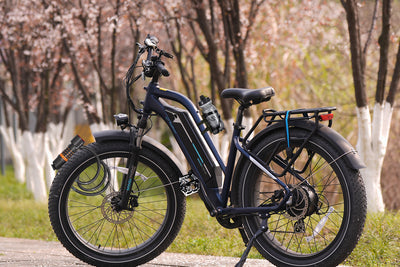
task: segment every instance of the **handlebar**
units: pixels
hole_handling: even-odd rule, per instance
[[[170,75],[168,70],[165,67],[163,62],[161,61],[156,61],[156,66],[159,72],[164,76],[168,77]]]
[[[139,51],[137,59],[144,53],[147,52],[146,60],[143,61],[142,66],[144,68],[144,72],[145,76],[150,77],[154,77],[156,70],[160,74],[164,76],[169,76],[169,71],[165,68],[164,63],[161,59],[162,56],[169,58],[173,58],[173,56],[165,51],[158,48],[157,46],[159,42],[157,38],[154,36],[147,35],[143,45],[136,43],[139,47]],[[153,52],[157,53],[159,55],[153,55]],[[137,61],[135,61],[135,67]]]
[[[125,80],[126,94],[130,105],[133,110],[138,113],[142,113],[142,111],[138,110],[135,106],[130,96],[130,89],[131,85],[144,75],[148,77],[152,77],[152,82],[157,82],[160,75],[167,77],[170,75],[169,71],[165,68],[164,63],[161,59],[163,56],[167,58],[173,58],[173,56],[165,51],[158,48],[157,46],[159,42],[157,38],[148,34],[143,44],[137,43],[139,48],[137,56],[134,62],[130,67],[126,74]],[[132,79],[132,76],[137,65],[139,59],[146,51],[147,53],[146,60],[143,60],[142,65],[143,69],[142,73]],[[154,51],[157,55],[153,55]]]

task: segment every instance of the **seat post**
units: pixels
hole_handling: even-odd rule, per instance
[[[230,186],[232,181],[232,176],[234,168],[237,151],[236,143],[237,143],[240,137],[240,133],[244,128],[242,125],[243,114],[245,109],[247,108],[242,105],[240,105],[237,113],[236,120],[233,125],[233,131],[230,150],[229,152],[227,165],[226,166],[226,170],[224,184],[223,188],[224,188],[222,193],[223,207],[226,207],[228,199]]]
[[[244,127],[242,125],[242,123],[244,112],[247,107],[240,105],[238,109],[238,110],[235,123],[234,124],[233,136],[239,136],[242,129],[243,131]]]

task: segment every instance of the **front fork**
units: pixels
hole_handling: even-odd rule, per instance
[[[132,187],[134,183],[135,176],[141,149],[142,141],[147,124],[147,120],[150,115],[144,114],[140,119],[138,123],[137,127],[130,127],[130,139],[129,148],[130,154],[127,163],[126,168],[128,169],[128,173],[123,175],[122,183],[120,189],[120,200],[117,206],[117,209],[122,210],[129,210],[133,208],[131,201],[131,197]]]

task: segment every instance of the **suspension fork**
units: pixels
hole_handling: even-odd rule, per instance
[[[137,127],[130,127],[130,137],[129,148],[130,154],[127,163],[126,168],[128,169],[128,173],[123,175],[123,178],[120,190],[120,196],[121,198],[118,204],[118,209],[121,210],[126,209],[130,209],[130,198],[137,168],[139,158],[141,149],[143,135],[145,130],[147,126],[147,120],[149,116],[148,114],[143,114],[138,123]]]

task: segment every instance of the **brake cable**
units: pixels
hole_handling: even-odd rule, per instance
[[[136,78],[132,79],[132,76],[137,65],[139,59],[147,50],[148,46],[144,45],[139,44],[141,43],[136,43],[136,44],[139,48],[139,50],[136,58],[133,64],[131,65],[126,74],[125,79],[126,94],[128,99],[128,102],[133,111],[134,111],[139,114],[144,114],[142,110],[136,108],[136,107],[130,95],[130,88],[137,80],[143,76],[143,72],[135,77]],[[160,60],[162,56],[164,56],[168,58],[173,58],[173,56],[165,51],[158,48],[156,48],[155,51],[159,56],[158,56],[157,60]],[[148,114],[152,116],[157,114]]]
[[[131,79],[135,68],[139,59],[146,50],[144,45],[143,47],[140,43],[135,43],[138,45],[139,49],[137,56],[133,64],[131,65],[126,74],[125,79],[126,94],[128,99],[128,102],[130,106],[135,112],[139,114],[143,114],[143,112],[135,107],[135,105],[130,95],[130,88],[134,82],[135,83],[142,75],[142,74],[137,75],[133,80]]]

